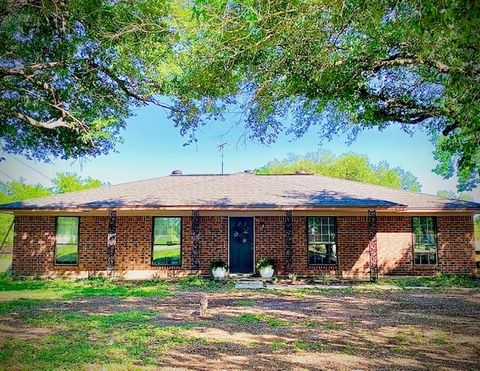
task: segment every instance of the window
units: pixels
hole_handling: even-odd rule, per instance
[[[414,238],[414,264],[424,265],[425,264],[436,264],[437,260],[436,231],[436,218],[432,217],[413,217],[412,219]]]
[[[68,265],[76,265],[78,262],[78,246],[79,224],[79,217],[56,217],[56,236],[55,259],[55,264]]]
[[[156,266],[161,265],[181,265],[181,217],[155,217],[153,221],[153,242],[152,261],[152,265]]]
[[[309,264],[337,264],[336,232],[336,217],[308,217],[308,260]]]

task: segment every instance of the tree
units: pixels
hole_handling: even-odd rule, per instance
[[[47,160],[53,156],[64,158],[77,158],[87,155],[96,155],[111,151],[120,139],[119,132],[125,125],[125,119],[133,114],[133,107],[152,103],[168,109],[173,107],[160,101],[154,94],[165,94],[170,91],[165,77],[174,75],[175,65],[171,51],[174,41],[173,13],[168,0],[121,1],[13,0],[0,0],[0,117],[0,135],[4,149],[11,153],[20,153],[32,158]]]
[[[273,142],[283,130],[298,136],[305,135],[310,127],[317,126],[321,139],[329,139],[341,132],[347,133],[349,140],[353,140],[360,131],[373,128],[381,130],[390,125],[399,125],[405,132],[424,131],[436,144],[434,155],[438,163],[434,171],[447,178],[457,172],[459,191],[474,189],[480,182],[480,67],[478,60],[480,45],[480,2],[462,0],[451,2],[428,0],[379,1],[375,0],[343,1],[197,0],[193,10],[198,20],[197,37],[185,51],[191,55],[184,77],[197,86],[203,86],[206,95],[212,90],[212,81],[220,81],[220,85],[213,91],[240,106],[245,113],[250,137],[265,143]],[[290,117],[294,124],[285,128],[286,117]]]
[[[377,164],[372,164],[366,155],[351,153],[347,153],[337,156],[327,153],[310,153],[304,156],[299,156],[291,154],[284,160],[275,160],[256,170],[257,174],[293,174],[297,171],[302,171],[315,174],[340,178],[367,183],[379,185],[416,192],[421,191],[421,185],[416,177],[411,173],[399,167],[391,167],[387,162],[383,161]]]
[[[435,142],[436,172],[447,178],[457,173],[460,191],[472,189],[480,183],[480,68],[477,60],[480,47],[480,2],[465,0],[446,2],[442,0],[296,0],[197,0],[190,2],[170,0],[146,0],[132,1],[0,0],[0,92],[0,136],[6,151],[44,160],[51,157],[76,158],[110,152],[120,139],[120,132],[135,106],[155,103],[166,109],[182,135],[189,135],[189,142],[195,140],[195,131],[210,118],[219,118],[233,106],[243,114],[250,138],[266,143],[274,141],[282,131],[299,136],[305,135],[312,126],[317,126],[321,139],[330,139],[343,131],[351,141],[363,130],[398,125],[406,132],[423,131]],[[162,102],[160,96],[168,96],[168,103]]]
[[[474,199],[472,195],[465,193],[460,193],[456,194],[455,192],[446,190],[439,190],[437,193],[438,196],[443,198],[450,199],[457,199],[465,201],[474,201]]]
[[[54,185],[53,189],[54,193],[65,193],[94,188],[98,188],[104,185],[100,180],[90,177],[82,178],[74,173],[70,173],[67,172],[63,173],[57,173],[55,178],[51,181]]]
[[[53,187],[49,188],[39,184],[35,185],[26,184],[23,180],[18,181],[0,182],[0,204],[47,196],[51,195],[92,188],[98,188],[104,184],[100,180],[90,177],[83,178],[74,173],[62,173],[60,171],[52,181]],[[10,226],[13,221],[13,216],[10,214],[0,214],[0,243],[8,232],[5,244],[9,246],[13,245],[13,231],[10,230]]]
[[[1,204],[46,196],[51,195],[51,190],[39,184],[33,185],[25,184],[23,180],[19,181],[12,181],[4,183],[0,183],[0,202]],[[0,214],[0,243],[6,236],[5,245],[9,246],[13,246],[13,232],[10,227],[13,221],[13,216],[10,214]]]

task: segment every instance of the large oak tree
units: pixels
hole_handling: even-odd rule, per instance
[[[320,138],[327,139],[345,132],[352,141],[361,130],[398,125],[407,132],[422,131],[435,143],[436,172],[448,178],[456,172],[460,190],[472,189],[479,184],[480,142],[479,96],[480,92],[480,3],[472,1],[416,0],[377,1],[371,0],[199,0],[195,1],[167,0],[0,0],[0,134],[4,150],[44,160],[54,156],[72,158],[109,152],[120,139],[119,133],[135,106],[154,103],[166,108],[182,134],[191,136],[208,118],[233,109],[242,111],[249,137],[265,143],[273,142],[283,130],[301,137],[314,126]]]
[[[224,97],[240,96],[237,103],[242,105],[251,137],[267,143],[272,142],[284,130],[300,137],[314,125],[320,137],[328,139],[345,132],[351,140],[362,130],[374,128],[381,130],[390,125],[399,125],[405,132],[423,131],[436,144],[434,155],[438,162],[435,172],[449,178],[455,171],[459,179],[459,190],[473,189],[480,182],[480,1],[410,0],[381,1],[375,0],[307,0],[303,1],[241,0],[198,0],[194,9],[198,22],[197,40],[188,51],[191,55],[191,83],[204,84],[206,93],[211,89],[212,76],[222,76],[222,88],[234,86]]]
[[[173,28],[175,13],[169,1],[159,0],[131,1],[81,0],[0,0],[0,133],[4,149],[11,153],[21,153],[31,158],[47,160],[52,156],[64,158],[76,158],[86,155],[96,155],[109,152],[120,139],[119,130],[124,127],[126,118],[133,114],[133,107],[151,103],[157,104],[168,109],[172,107],[158,100],[154,94],[167,94],[171,91],[165,82],[169,73],[175,70],[175,66],[170,65],[175,32]]]

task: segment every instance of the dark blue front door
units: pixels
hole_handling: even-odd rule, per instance
[[[229,220],[229,235],[230,255],[229,264],[231,273],[254,273],[253,264],[254,242],[254,225],[252,217],[231,217]]]

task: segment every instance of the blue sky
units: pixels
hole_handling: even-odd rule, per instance
[[[432,154],[433,146],[423,132],[410,136],[393,126],[382,132],[374,130],[362,133],[352,145],[345,144],[346,137],[340,137],[321,146],[314,126],[303,138],[297,139],[283,135],[274,145],[266,146],[250,141],[241,140],[242,131],[240,123],[236,129],[230,130],[232,126],[239,121],[238,117],[230,116],[223,122],[212,122],[198,134],[198,143],[184,147],[186,139],[182,137],[162,109],[150,106],[139,109],[136,116],[128,120],[128,124],[123,136],[125,141],[117,147],[118,152],[99,157],[72,161],[55,160],[50,164],[27,160],[23,157],[4,155],[7,160],[0,163],[0,171],[15,179],[22,177],[29,183],[40,183],[50,186],[49,180],[59,171],[77,172],[83,176],[91,176],[113,184],[153,177],[167,175],[174,169],[180,169],[185,173],[220,173],[221,156],[216,146],[221,142],[227,142],[224,152],[225,160],[225,172],[229,173],[259,167],[276,158],[281,160],[289,153],[303,154],[310,151],[325,150],[338,154],[350,151],[367,154],[373,163],[385,160],[394,166],[400,166],[414,173],[423,185],[423,192],[435,194],[440,188],[455,191],[455,179],[445,180],[431,172],[435,165]],[[480,200],[480,188],[472,191],[476,200]],[[1,181],[11,180],[0,172]]]

